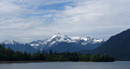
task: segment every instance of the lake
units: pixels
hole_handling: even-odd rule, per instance
[[[34,63],[1,63],[0,65],[0,69],[130,69],[130,61],[117,61],[113,62],[48,62]]]

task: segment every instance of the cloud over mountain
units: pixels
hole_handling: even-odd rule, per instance
[[[0,29],[1,33],[0,34],[0,39],[1,41],[6,40],[13,40],[24,41],[26,42],[38,39],[43,39],[52,34],[57,33],[55,32],[60,32],[64,34],[67,34],[71,36],[85,35],[98,38],[109,38],[110,36],[123,30],[129,28],[130,23],[128,22],[130,21],[129,17],[130,9],[129,11],[130,1],[128,0],[120,0],[116,1],[110,0],[85,0],[87,1],[80,0],[76,1],[78,0],[1,0],[0,3]]]

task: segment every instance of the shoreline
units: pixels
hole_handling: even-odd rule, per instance
[[[48,62],[46,61],[0,61],[0,65],[2,63],[37,63],[44,62]]]
[[[0,65],[2,63],[37,63],[50,62],[95,62],[93,61],[0,61]],[[116,62],[114,61],[109,61],[112,62]]]

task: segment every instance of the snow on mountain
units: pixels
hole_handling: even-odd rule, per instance
[[[77,37],[71,37],[72,40],[75,40],[75,42],[80,42],[82,45],[93,44],[104,42],[104,40],[102,39],[97,39],[89,37],[84,36],[81,36]]]
[[[101,44],[105,42],[105,40],[101,39],[97,39],[89,37],[84,36],[74,37],[68,37],[67,35],[63,35],[59,33],[56,34],[49,38],[44,40],[41,40],[33,41],[29,43],[24,43],[11,40],[7,40],[0,43],[3,44],[7,47],[11,46],[12,49],[22,51],[18,48],[20,47],[22,48],[23,46],[23,49],[27,47],[27,48],[31,48],[32,52],[34,48],[36,50],[41,50],[42,52],[43,48],[45,50],[51,49],[55,49],[59,51],[60,49],[58,48],[64,47],[66,48],[61,48],[67,50],[65,51],[69,50],[69,51],[73,49],[74,47],[77,51],[77,49],[81,50],[82,49],[94,49],[101,45]],[[64,46],[65,45],[67,46]],[[67,47],[68,46],[70,47]]]
[[[102,39],[95,39],[94,38],[93,43],[100,43],[107,40]]]
[[[19,42],[12,40],[6,40],[0,43],[3,44],[12,44],[10,45],[17,44],[24,44],[26,43]]]
[[[51,45],[52,45],[57,42],[66,42],[70,43],[74,41],[66,35],[62,35],[59,33],[56,34],[52,36],[52,37],[47,40],[47,42],[52,42]]]
[[[58,33],[54,35],[48,39],[42,40],[44,41],[37,40],[39,41],[34,41],[30,43],[29,44],[35,48],[39,48],[37,47],[39,46],[43,48],[49,47],[55,45],[56,45],[61,42],[65,42],[69,43],[76,42],[74,41],[66,35],[62,35],[59,33]]]
[[[33,53],[37,52],[36,48],[35,50],[34,47],[32,47],[27,43],[18,42],[13,40],[6,40],[0,43],[6,47],[4,48],[10,48],[14,51],[18,51],[25,52],[26,51],[28,53]]]
[[[78,36],[80,37],[71,37],[71,39],[76,40],[82,40],[86,41],[90,39],[90,37],[82,36]]]
[[[63,35],[59,33],[58,33],[49,38],[45,40],[41,41],[40,40],[31,42],[30,44],[29,42],[30,45],[37,49],[37,48],[42,50],[44,47],[44,49],[49,47],[54,46],[62,42],[71,43],[76,43],[81,45],[85,45],[90,44],[88,45],[99,43],[101,43],[105,41],[102,39],[97,39],[89,37],[84,36],[74,37],[68,37],[67,35]]]

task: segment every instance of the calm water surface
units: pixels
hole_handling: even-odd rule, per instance
[[[114,62],[50,62],[36,63],[4,63],[0,64],[0,69],[130,69],[130,61],[118,61]]]

